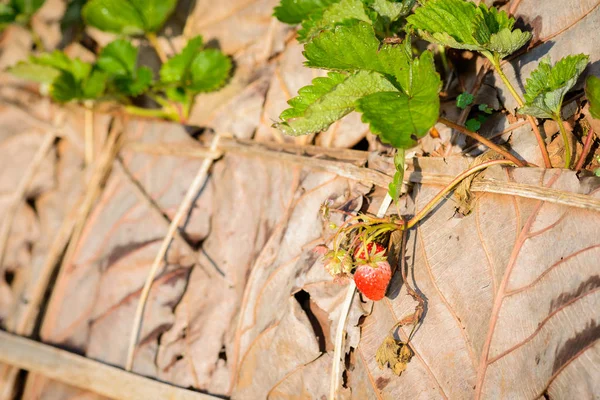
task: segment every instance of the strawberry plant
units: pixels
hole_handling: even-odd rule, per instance
[[[469,109],[476,99],[472,92],[458,95],[456,107],[465,110],[466,127],[440,117],[440,94],[442,83],[434,62],[434,53],[429,49],[420,52],[414,41],[422,39],[439,47],[442,66],[448,70],[445,47],[480,53],[496,72],[517,103],[519,113],[527,116],[538,142],[546,167],[550,167],[548,152],[534,117],[554,119],[558,124],[566,144],[566,134],[561,115],[562,103],[567,92],[572,89],[588,62],[587,55],[569,56],[552,66],[547,59],[542,60],[527,82],[523,101],[501,68],[502,61],[528,43],[533,34],[514,28],[515,19],[497,8],[462,0],[436,0],[420,1],[364,0],[282,0],[273,13],[282,22],[301,25],[296,38],[304,45],[305,66],[328,71],[327,75],[314,79],[311,85],[301,88],[297,96],[287,101],[290,107],[282,112],[274,126],[285,134],[293,136],[316,134],[327,129],[335,122],[354,111],[361,113],[362,119],[382,142],[396,149],[394,160],[396,172],[389,189],[389,196],[396,201],[400,198],[405,162],[405,150],[411,148],[439,122],[479,141],[507,159],[477,163],[459,176],[411,219],[405,222],[400,216],[380,218],[368,215],[349,216],[336,232],[324,257],[325,267],[337,282],[352,278],[358,290],[368,298],[376,301],[384,298],[392,273],[383,244],[388,242],[390,232],[410,229],[431,211],[436,203],[463,180],[492,165],[528,165],[504,149],[476,133],[494,110],[486,104],[478,104],[467,121]],[[404,369],[412,354],[407,346],[390,335],[377,353],[377,361],[381,366],[388,365],[399,375]],[[409,294],[418,303],[413,314],[403,319],[396,326],[413,323],[413,331],[423,315],[423,298],[413,290],[403,276]],[[587,89],[593,116],[598,114],[598,78],[590,79]],[[587,152],[591,145],[593,134],[590,129],[586,144]],[[566,168],[571,165],[568,147],[565,157]],[[585,150],[578,165],[585,159]]]
[[[115,101],[124,105],[127,112],[135,115],[156,117],[183,122],[187,121],[197,93],[215,91],[223,86],[229,77],[232,65],[230,59],[219,50],[204,48],[202,36],[191,38],[181,52],[168,59],[157,44],[156,35],[174,9],[177,1],[135,0],[127,1],[91,0],[82,9],[83,20],[101,30],[124,36],[146,36],[164,61],[159,72],[159,79],[155,79],[154,73],[148,66],[138,65],[138,48],[127,38],[118,38],[100,50],[94,63],[84,62],[76,58],[72,59],[60,51],[33,56],[26,62],[22,62],[9,69],[16,76],[48,85],[50,97],[57,102],[82,101],[89,105],[101,101]],[[141,108],[133,103],[133,99],[143,95],[150,97],[160,108]]]

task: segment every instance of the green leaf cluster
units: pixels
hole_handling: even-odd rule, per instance
[[[424,51],[420,57],[412,59],[410,42],[399,45],[382,44],[377,37],[373,26],[366,22],[356,21],[351,24],[337,26],[331,30],[322,32],[305,46],[306,66],[331,70],[327,77],[314,79],[312,85],[301,89],[298,96],[288,102],[291,107],[280,115],[281,121],[274,125],[288,135],[304,135],[326,130],[331,124],[354,110],[361,112],[363,121],[370,124],[371,131],[379,136],[382,141],[398,148],[412,147],[436,122],[439,114],[441,81],[435,69],[432,52]]]
[[[556,119],[560,118],[560,113],[565,95],[568,91],[574,87],[580,75],[587,66],[589,59],[587,55],[582,54],[566,56],[557,62],[554,66],[551,63],[550,57],[546,57],[541,60],[537,68],[526,81],[524,99],[525,97],[525,105],[519,109],[519,113],[541,118],[547,118]]]
[[[41,8],[45,1],[46,0],[10,0],[5,3],[0,3],[0,30],[3,30],[8,24],[14,23],[27,24],[35,12]]]
[[[146,94],[163,107],[162,117],[173,119],[187,118],[196,94],[216,90],[223,86],[229,77],[232,67],[231,60],[219,50],[204,48],[202,36],[197,36],[189,41],[183,50],[163,64],[160,70],[160,79],[155,82],[152,70],[146,66],[137,66],[138,49],[127,39],[118,39],[110,43],[100,51],[94,64],[84,62],[79,59],[72,59],[60,51],[30,57],[29,62],[21,62],[9,69],[12,74],[21,78],[50,85],[50,97],[59,102],[110,99],[115,99],[128,104],[129,98]]]
[[[481,52],[485,56],[496,62],[514,52],[526,44],[531,38],[531,33],[523,32],[519,29],[513,29],[515,20],[507,15],[505,11],[499,11],[494,7],[489,8],[482,2],[478,7],[472,2],[464,0],[430,0],[415,10],[414,14],[407,18],[410,28],[416,30],[425,40],[442,45],[454,48]]]
[[[103,31],[126,35],[139,35],[157,32],[164,24],[168,18],[173,12],[178,0],[91,0],[83,7],[82,14],[83,18],[86,23]]]

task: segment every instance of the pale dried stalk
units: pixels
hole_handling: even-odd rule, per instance
[[[4,259],[8,240],[15,215],[17,214],[18,208],[25,199],[25,195],[46,155],[52,146],[57,136],[57,131],[55,127],[47,133],[43,139],[24,175],[13,194],[11,201],[5,212],[4,219],[0,232],[0,269],[1,271]]]
[[[206,400],[213,400],[217,397],[188,390],[128,372],[118,368],[96,361],[35,341],[0,331],[0,362],[12,365],[17,369],[23,369],[40,374],[57,381],[113,399],[141,400],[156,399]]]
[[[91,165],[94,160],[94,116],[93,105],[90,103],[86,103],[84,110],[84,157],[85,165]]]
[[[142,323],[145,306],[148,299],[151,287],[161,265],[172,240],[184,216],[188,213],[199,190],[204,184],[213,161],[212,157],[204,160],[176,213],[169,227],[167,234],[164,239],[151,267],[140,296],[133,322],[127,354],[126,370],[130,371],[133,366],[135,351]],[[216,134],[212,141],[210,148],[210,152],[216,152],[220,139],[220,135]]]
[[[165,144],[166,150],[156,150],[156,153],[199,158],[206,156],[213,157],[226,151],[232,153],[243,154],[301,165],[306,168],[328,172],[337,174],[342,177],[378,186],[387,189],[392,177],[380,171],[355,165],[354,161],[367,160],[368,153],[353,150],[349,153],[338,153],[333,149],[324,149],[308,146],[299,154],[287,153],[277,149],[276,145],[271,148],[263,145],[252,145],[228,140],[215,152],[210,152],[204,147],[199,146],[195,148],[188,145],[173,145]],[[511,182],[484,179],[474,181],[470,189],[475,192],[487,192],[533,199],[600,212],[600,200],[584,195],[550,188]],[[444,186],[450,183],[456,177],[448,175],[411,170],[413,160],[407,159],[406,163],[409,168],[405,174],[404,183],[417,183]],[[130,145],[131,150],[146,152],[144,147]],[[325,155],[331,158],[344,158],[344,160],[320,159],[316,155]],[[296,146],[288,146],[286,150],[300,149]],[[153,147],[159,149],[164,146],[155,144]],[[351,162],[345,160],[347,154]],[[360,153],[365,154],[361,158]]]
[[[356,286],[353,280],[351,280],[347,290],[344,302],[341,310],[335,337],[334,350],[331,374],[329,400],[335,400],[338,394],[340,383],[340,370],[345,332],[345,328],[352,303],[356,290]],[[377,213],[377,218],[383,218],[392,202],[392,199],[389,194],[386,194]]]

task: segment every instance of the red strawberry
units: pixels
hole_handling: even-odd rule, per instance
[[[389,283],[391,279],[391,269],[389,263],[386,261],[377,261],[379,262],[359,265],[354,272],[354,280],[359,291],[371,300],[376,301],[381,300],[385,295]]]
[[[367,250],[369,255],[372,256],[379,253],[385,254],[386,249],[385,248],[385,247],[378,243],[375,242],[371,242],[367,244]],[[356,249],[354,253],[354,258],[357,259],[366,260],[366,258],[363,245],[362,246],[362,242]],[[375,250],[372,249],[375,244]]]

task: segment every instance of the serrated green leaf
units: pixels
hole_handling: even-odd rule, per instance
[[[384,143],[388,143],[397,148],[408,148],[415,145],[417,140],[426,135],[429,130],[437,121],[440,107],[439,92],[441,88],[441,80],[435,70],[432,53],[426,50],[420,58],[413,61],[410,66],[410,84],[403,86],[404,92],[389,92],[375,93],[364,97],[357,102],[357,110],[363,114],[362,118],[363,122],[369,123],[372,132],[378,135]]]
[[[285,134],[295,136],[304,135],[324,131],[334,122],[351,112],[355,109],[357,100],[366,95],[383,91],[392,91],[396,90],[393,84],[382,75],[374,72],[361,71],[346,77],[343,81],[339,82],[341,74],[334,74],[326,78],[319,78],[318,82],[313,81],[313,86],[320,87],[331,87],[333,83],[326,83],[323,79],[330,79],[337,83],[327,92],[321,89],[314,89],[316,95],[309,99],[307,95],[296,101],[292,100],[290,104],[305,109],[301,117],[298,112],[283,112],[287,119],[273,125]],[[308,88],[303,93],[312,92]],[[307,105],[309,101],[313,102]]]
[[[46,0],[10,0],[10,4],[17,14],[23,15],[27,17],[31,17],[39,8],[41,8],[45,1]]]
[[[474,99],[474,97],[471,93],[465,92],[457,96],[456,103],[458,108],[463,109],[464,109],[468,106],[473,103]]]
[[[207,49],[197,54],[190,66],[190,82],[186,89],[196,92],[206,92],[215,90],[223,86],[228,79],[232,66],[230,58],[225,55],[220,51],[215,49]]]
[[[15,76],[19,78],[36,82],[49,84],[53,82],[56,77],[61,73],[54,68],[47,66],[41,65],[25,62],[20,62],[12,67],[8,69],[8,72]]]
[[[190,95],[186,92],[184,88],[180,87],[170,87],[165,90],[166,97],[177,103],[184,104],[188,103],[190,100]]]
[[[586,81],[585,93],[589,103],[590,103],[590,112],[593,118],[600,119],[600,78],[593,76],[589,76]]]
[[[180,53],[174,56],[161,66],[160,73],[161,83],[178,83],[184,81],[188,75],[189,69],[195,57],[203,49],[203,40],[202,36],[196,36],[188,41],[186,45]]]
[[[491,114],[493,113],[493,109],[486,104],[479,104],[478,109],[483,112],[487,114]]]
[[[100,53],[97,59],[97,65],[104,71],[114,76],[131,76],[134,72],[138,53],[138,49],[134,47],[132,43],[127,40],[121,39],[117,39],[106,46]]]
[[[289,24],[298,24],[309,17],[310,14],[316,11],[322,10],[330,5],[338,2],[340,0],[281,0],[280,4],[274,9],[274,16],[280,21]]]
[[[330,31],[325,31],[313,39],[310,43],[306,44],[304,54],[307,59],[305,66],[334,70],[349,71],[365,70],[378,72],[400,80],[405,77],[411,57],[404,47],[385,44],[383,46],[377,38],[373,26],[363,22],[358,22],[351,25],[340,25]]]
[[[173,12],[175,9],[178,0],[128,0],[141,14],[144,24],[146,32],[157,32],[164,24]]]
[[[525,86],[525,106],[519,109],[519,113],[541,118],[556,118],[560,116],[560,112],[565,95],[576,83],[579,76],[588,64],[589,56],[582,54],[568,56],[560,60],[552,67],[550,57],[546,57],[540,61],[537,69],[533,71]]]
[[[288,104],[292,107],[283,111],[280,116],[280,119],[284,121],[303,116],[309,106],[314,103],[320,98],[331,91],[335,87],[347,79],[347,75],[335,72],[331,72],[325,77],[320,77],[316,78],[312,81],[312,85],[306,86],[300,89],[297,96],[289,100]]]
[[[61,71],[59,75],[53,82],[50,87],[50,95],[52,99],[58,102],[63,103],[82,97],[82,93],[81,88],[79,84],[71,73],[65,71]]]
[[[532,36],[530,32],[523,32],[518,29],[511,31],[508,29],[504,29],[497,33],[492,35],[491,36],[490,41],[487,46],[487,50],[498,54],[499,58],[501,59],[513,53],[525,45],[530,40]]]
[[[351,20],[359,20],[370,24],[371,20],[365,10],[365,6],[362,0],[342,0],[338,3],[335,3],[324,9],[314,13],[308,18],[303,21],[302,25],[302,29],[298,31],[298,41],[303,43],[311,39],[321,31],[325,29],[330,29],[336,26]]]
[[[127,35],[136,35],[145,33],[145,25],[141,15],[132,3],[126,0],[91,0],[83,7],[82,14],[83,18],[86,23],[103,31]]]
[[[120,93],[131,96],[138,96],[145,92],[151,85],[153,80],[153,73],[151,69],[145,66],[143,66],[136,70],[134,74],[130,76],[121,77],[117,77],[114,82],[116,87]]]
[[[107,75],[102,71],[95,69],[89,75],[89,76],[82,85],[82,94],[81,99],[96,99],[102,96],[105,90],[107,81]]]
[[[38,56],[34,56],[30,57],[31,62],[36,64],[48,66],[56,69],[62,71],[71,72],[72,60],[64,53],[58,50],[56,50],[51,53],[43,53]]]
[[[384,18],[385,22],[388,23],[393,22],[406,15],[411,11],[416,1],[417,0],[402,0],[398,1],[382,0],[373,0],[371,6],[371,8],[375,10],[380,16]]]
[[[428,41],[459,49],[465,49],[480,52],[489,58],[501,59],[517,50],[531,39],[531,33],[518,30],[511,31],[515,21],[503,11],[499,11],[493,7],[489,8],[483,3],[478,6],[469,1],[459,0],[429,0],[421,7],[416,9],[415,13],[407,18],[410,27],[418,31],[421,36]]]

